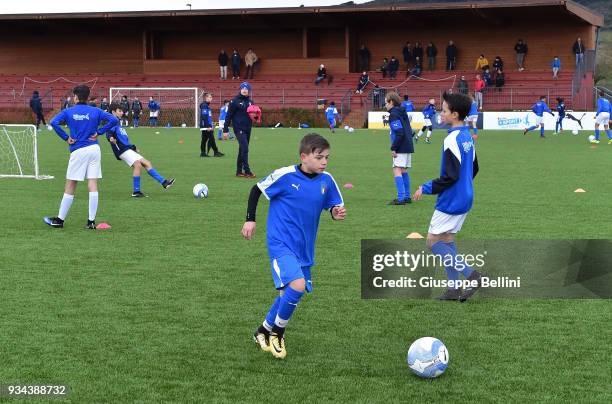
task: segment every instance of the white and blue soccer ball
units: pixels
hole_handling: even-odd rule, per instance
[[[590,135],[588,138],[589,141],[592,142],[596,140],[594,139],[596,139],[594,135]]]
[[[576,129],[573,129],[572,132],[573,135],[578,135],[579,133],[580,132]]]
[[[187,127],[186,123],[182,123],[181,126],[183,128]]]
[[[195,185],[193,189],[193,193],[194,197],[198,199],[205,198],[208,196],[208,190],[209,192],[207,185],[203,184],[204,183],[200,183]]]
[[[348,129],[349,134],[350,133],[354,132],[354,128],[350,127]]]
[[[408,351],[407,360],[409,366],[413,373],[422,378],[436,378],[445,372],[449,362],[449,354],[444,344],[438,339],[431,337],[423,337],[413,342]]]
[[[347,125],[345,125],[344,128],[345,130],[349,130],[349,126]]]

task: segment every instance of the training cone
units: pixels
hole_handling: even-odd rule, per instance
[[[182,139],[178,141],[179,144],[183,144],[184,143],[184,139],[183,141]]]
[[[420,233],[416,232],[412,232],[405,237],[408,239],[422,239],[424,238]]]
[[[109,229],[113,227],[107,223],[101,223],[96,226],[96,229]]]
[[[577,189],[573,192],[578,193],[585,193],[586,191],[584,189],[580,188]]]
[[[347,189],[352,189],[354,187],[352,183],[346,183],[345,185],[344,183],[344,188]]]

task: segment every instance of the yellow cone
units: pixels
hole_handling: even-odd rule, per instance
[[[417,232],[413,232],[409,234],[408,234],[406,238],[409,239],[421,239],[425,238],[419,233]]]
[[[580,188],[577,189],[573,192],[578,193],[585,193],[586,191],[584,189]]]

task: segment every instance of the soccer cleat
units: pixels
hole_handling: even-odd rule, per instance
[[[287,355],[284,338],[285,337],[271,331],[269,338],[269,343],[270,351],[274,357],[280,359],[284,359]]]
[[[245,177],[245,174],[241,172],[238,173],[237,172],[235,176],[240,178],[241,177]]]
[[[473,271],[473,272],[467,279],[468,281],[472,281],[476,280],[477,282],[477,286],[475,287],[471,287],[465,288],[459,299],[462,302],[464,302],[474,295],[476,292],[481,286],[481,276],[479,272],[477,271]]]
[[[437,298],[439,300],[452,300],[456,301],[460,300],[461,294],[461,293],[459,289],[447,289],[442,295]]]
[[[612,139],[609,139],[608,144],[612,144]]]
[[[410,204],[412,203],[412,199],[411,198],[407,198],[403,200],[404,204]]]
[[[528,131],[528,130],[526,127],[523,132],[523,135],[526,135]]]
[[[590,143],[593,144],[598,144],[601,142],[598,140],[591,140]]]
[[[270,352],[269,334],[262,333],[257,330],[256,330],[253,335],[253,339],[255,343],[262,351],[266,352]]]
[[[137,191],[132,193],[131,197],[138,198],[143,198],[148,197],[148,196],[140,191]]]
[[[390,205],[404,205],[406,204],[405,200],[394,199],[387,204]]]
[[[244,176],[246,178],[253,179],[251,178],[256,178],[256,175],[254,173],[250,172],[249,173],[245,173]]]
[[[173,184],[174,184],[175,180],[174,178],[169,178],[171,179],[166,179],[162,184],[163,188],[166,189],[170,188]]]
[[[474,140],[478,139],[478,135],[473,134],[472,137]]]
[[[45,223],[51,227],[56,228],[63,228],[64,223],[65,222],[57,217],[50,218],[48,217],[44,217],[43,219],[44,223]]]
[[[225,154],[221,152],[215,152],[214,155],[214,157],[223,157]]]
[[[200,157],[208,157],[208,154],[204,153],[202,153],[201,152]]]
[[[431,143],[431,139],[428,137],[426,137],[425,141],[428,145],[429,144]]]
[[[88,219],[85,229],[96,229],[96,226],[95,221],[89,220]]]

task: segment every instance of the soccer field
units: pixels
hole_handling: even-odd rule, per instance
[[[354,189],[342,189],[348,218],[338,223],[323,213],[317,243],[317,264],[313,271],[314,293],[305,297],[286,328],[287,360],[279,361],[257,350],[250,337],[275,297],[265,244],[265,223],[268,201],[260,198],[256,238],[248,242],[241,237],[249,191],[255,181],[234,177],[237,142],[218,142],[225,158],[199,158],[200,134],[196,129],[128,130],[131,138],[162,175],[178,178],[174,187],[166,191],[144,173],[141,186],[150,198],[131,199],[131,170],[113,156],[107,141],[102,138],[103,168],[97,221],[112,224],[111,230],[86,231],[87,189],[81,183],[64,229],[51,229],[42,222],[43,215],[57,215],[69,153],[65,144],[54,133],[43,130],[39,137],[40,173],[56,176],[50,181],[0,179],[0,203],[4,208],[0,247],[0,384],[67,384],[71,390],[68,399],[73,402],[369,402],[452,401],[509,402],[609,402],[611,379],[612,306],[608,300],[473,299],[464,304],[431,300],[362,300],[360,296],[360,239],[404,239],[409,232],[426,234],[436,198],[429,196],[408,206],[386,206],[395,196],[388,135],[385,131],[340,131],[312,130],[327,136],[332,146],[328,169],[340,186],[352,182]],[[483,131],[475,144],[481,169],[475,181],[475,203],[457,240],[461,250],[461,239],[612,239],[610,199],[612,145],[589,146],[585,133],[575,137],[568,133],[541,139],[534,133]],[[308,130],[286,129],[256,129],[251,139],[250,163],[258,177],[298,161],[298,141]],[[445,342],[451,359],[446,373],[435,381],[416,378],[405,363],[409,343],[422,336],[433,336]],[[436,130],[431,145],[418,143],[412,162],[412,188],[438,175],[444,130]],[[190,191],[197,182],[205,182],[211,190],[208,199],[196,200]],[[579,187],[587,193],[573,193]]]

